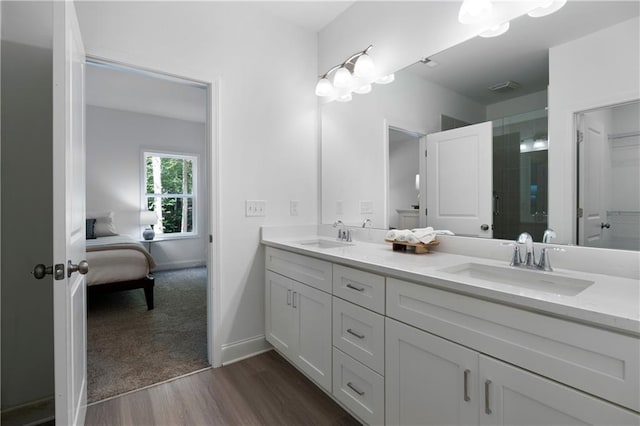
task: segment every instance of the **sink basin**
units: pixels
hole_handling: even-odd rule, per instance
[[[329,249],[333,248],[344,247],[354,245],[351,243],[343,242],[339,241],[335,241],[322,239],[318,239],[314,240],[302,241],[298,244],[315,248],[324,249]]]
[[[595,282],[586,280],[563,276],[555,275],[539,271],[504,267],[500,267],[475,263],[466,263],[446,268],[440,269],[440,271],[458,276],[471,278],[496,283],[501,283],[534,290],[562,295],[573,296],[578,294],[583,291]]]

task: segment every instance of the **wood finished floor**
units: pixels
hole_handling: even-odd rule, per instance
[[[166,383],[148,388],[89,406],[87,410],[86,425],[133,425],[137,426],[156,425],[315,425],[360,425],[357,421],[273,350],[266,353],[220,368],[206,370]]]

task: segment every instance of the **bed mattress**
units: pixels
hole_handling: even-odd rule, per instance
[[[155,265],[151,256],[142,244],[127,236],[111,236],[109,237],[100,237],[94,240],[87,240],[87,260],[89,264],[89,271],[87,275],[87,286],[142,279],[146,277]]]

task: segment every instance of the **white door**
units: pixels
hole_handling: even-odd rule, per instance
[[[546,425],[639,425],[640,417],[635,413],[542,377],[486,356],[480,355],[479,366],[480,385],[483,394],[480,418],[480,425],[506,425],[513,426]]]
[[[478,124],[427,135],[427,189],[426,193],[427,203],[427,225],[437,229],[448,229],[459,235],[465,235],[492,238],[492,122],[486,122]]]
[[[85,258],[85,189],[84,106],[84,68],[85,56],[73,2],[54,2],[53,31],[53,190],[54,265],[64,265],[64,273],[54,279],[54,345],[55,367],[55,407],[56,425],[83,425],[86,409],[86,293],[85,277],[80,272],[86,273],[86,266],[81,263]],[[80,271],[74,271],[78,264]]]
[[[329,392],[331,392],[332,384],[332,296],[326,293],[301,283],[294,282],[292,304],[295,316],[296,348],[294,362],[306,373]]]
[[[478,353],[428,333],[387,318],[385,322],[386,330],[385,389],[386,401],[386,424],[393,425],[465,425],[478,424],[478,410],[480,397],[477,387]]]
[[[578,217],[579,229],[579,245],[594,247],[603,247],[603,237],[604,225],[607,221],[605,206],[606,202],[603,198],[607,192],[605,190],[605,166],[607,162],[608,140],[604,130],[604,125],[597,114],[580,114],[578,124],[580,134],[578,147],[579,157],[579,173],[580,177],[579,188],[579,205],[582,209],[582,217]]]

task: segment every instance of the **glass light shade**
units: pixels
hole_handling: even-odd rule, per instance
[[[333,86],[331,82],[325,77],[325,78],[320,79],[317,84],[315,89],[315,93],[317,96],[326,97],[331,96],[333,95],[335,91]]]
[[[362,54],[356,61],[354,68],[354,75],[357,77],[371,81],[375,76],[375,66],[373,61],[371,57],[366,54]]]
[[[395,79],[395,77],[393,73],[392,73],[385,76],[379,77],[375,82],[378,84],[387,84],[393,82]]]
[[[336,101],[341,102],[348,102],[352,100],[352,96],[351,92],[347,91],[337,96]]]
[[[158,219],[158,217],[155,211],[141,211],[140,214],[140,224],[143,225],[151,225],[156,223]]]
[[[566,4],[567,0],[556,0],[552,1],[548,1],[539,7],[529,12],[528,15],[535,18],[546,16],[552,14],[560,9]]]
[[[491,0],[464,0],[459,12],[458,19],[461,24],[470,24],[481,23],[491,16],[492,6]]]
[[[353,90],[353,92],[359,94],[366,94],[371,92],[372,88],[371,84],[364,84],[356,86]]]
[[[479,35],[482,37],[487,38],[496,37],[501,35],[507,32],[510,26],[510,22],[506,22],[492,27],[487,30]]]
[[[351,88],[353,84],[353,77],[350,71],[345,68],[346,67],[341,67],[335,72],[333,80],[333,84],[335,88],[340,89]]]

